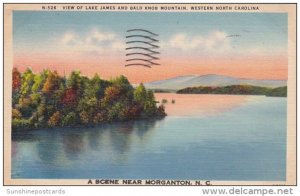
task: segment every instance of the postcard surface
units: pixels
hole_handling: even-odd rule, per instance
[[[4,4],[4,185],[221,185],[296,185],[296,4]]]

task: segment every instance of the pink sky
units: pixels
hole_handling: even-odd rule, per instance
[[[84,57],[80,55],[64,54],[41,54],[28,55],[24,54],[14,56],[14,66],[18,68],[21,71],[25,70],[29,65],[35,72],[39,72],[46,68],[57,71],[62,74],[65,72],[67,74],[74,70],[80,70],[83,75],[93,76],[97,72],[103,79],[109,79],[124,74],[133,83],[147,82],[152,81],[165,79],[182,75],[192,75],[219,74],[237,77],[259,79],[274,79],[287,80],[287,70],[288,64],[287,57],[283,55],[247,55],[220,57],[216,58],[210,57],[205,58],[189,57],[185,58],[179,57],[170,57],[162,58],[160,66],[153,66],[153,68],[139,67],[138,66],[128,67],[124,67],[124,59],[118,59],[114,57],[107,57],[104,59],[97,57]]]

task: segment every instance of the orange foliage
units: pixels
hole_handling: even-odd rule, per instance
[[[48,121],[48,125],[52,127],[55,126],[57,126],[60,120],[61,116],[60,112],[58,111],[56,112],[50,117]]]

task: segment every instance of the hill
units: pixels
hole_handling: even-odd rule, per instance
[[[204,86],[194,87],[190,87],[182,89],[177,91],[178,94],[225,94],[244,95],[262,95],[280,97],[286,97],[287,95],[287,88],[286,86],[282,87],[274,88],[255,86],[247,85],[229,85],[231,86],[218,87]]]
[[[189,87],[206,86],[220,86],[241,85],[261,86],[266,87],[273,88],[285,86],[287,85],[287,81],[285,80],[261,80],[253,79],[239,78],[228,76],[212,74],[207,74],[209,75],[192,75],[180,76],[164,80],[156,81],[145,83],[144,84],[146,88],[151,89],[160,89],[177,90]]]

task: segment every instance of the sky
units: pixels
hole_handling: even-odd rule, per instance
[[[262,79],[287,79],[287,69],[288,65],[287,50],[288,46],[287,13],[234,13],[168,12],[76,12],[56,11],[52,12],[42,11],[13,11],[13,65],[22,71],[30,66],[36,73],[46,68],[56,70],[60,73],[69,73],[74,70],[79,70],[84,75],[92,76],[97,72],[103,79],[109,79],[124,74],[132,83],[148,82],[186,75],[218,74],[243,78]],[[139,66],[125,67],[126,61],[126,41],[127,29],[143,28],[158,34],[160,58],[157,62],[161,64],[150,68]]]

